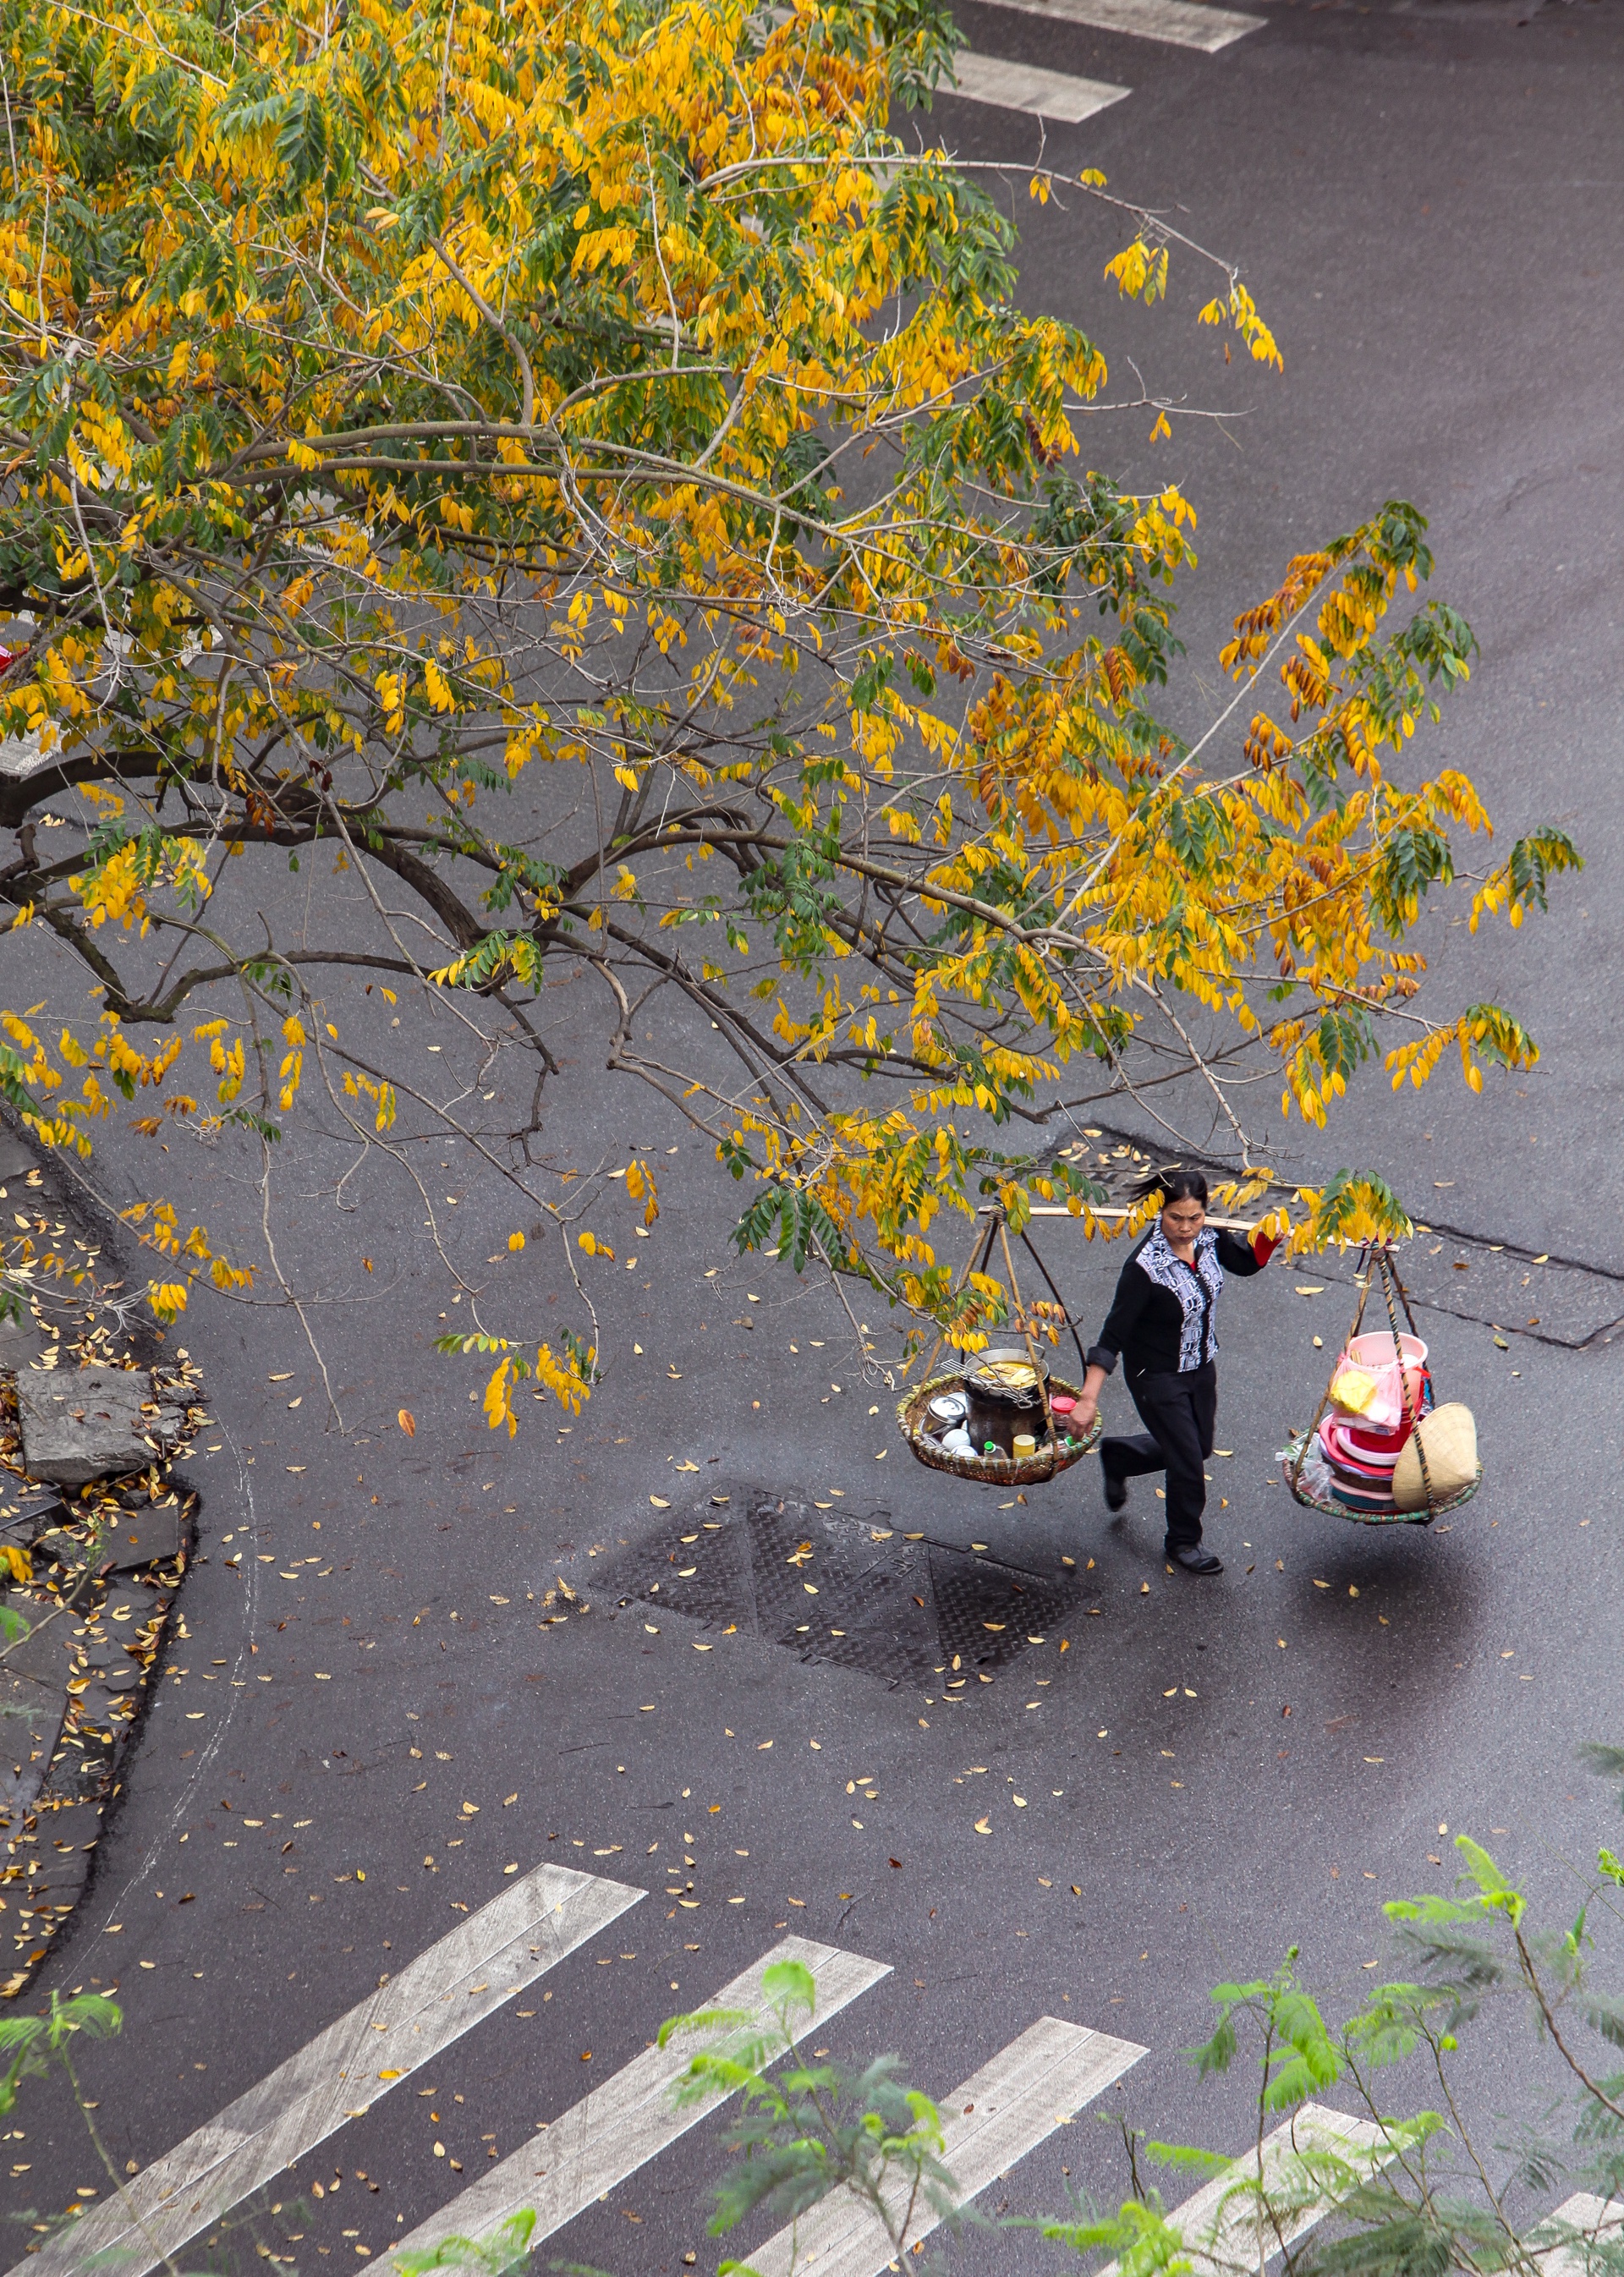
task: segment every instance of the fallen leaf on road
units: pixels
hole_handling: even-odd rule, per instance
[[[982,1834],[990,1834],[991,1831],[990,1823],[987,1818],[984,1817],[975,1822],[974,1831]]]
[[[670,1505],[668,1501],[657,1496],[651,1494],[649,1499],[652,1505],[660,1509],[667,1509]]]
[[[402,1407],[398,1413],[397,1418],[400,1428],[408,1437],[415,1436],[416,1427],[415,1418],[409,1411]]]

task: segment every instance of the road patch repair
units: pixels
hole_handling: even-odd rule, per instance
[[[197,1496],[172,1481],[172,1469],[204,1421],[199,1376],[185,1357],[141,1367],[124,1327],[119,1287],[99,1272],[100,1249],[51,1193],[34,1154],[9,1134],[0,1138],[0,1192],[13,1221],[3,1245],[6,1286],[24,1297],[23,1314],[0,1331],[0,1998],[15,1999],[26,1987],[88,1889],[104,1812],[133,1736],[194,1535]]]
[[[1422,1221],[1420,1205],[1412,1205],[1414,1234],[1392,1248],[1411,1301],[1489,1328],[1498,1333],[1576,1351],[1607,1344],[1624,1336],[1624,1274],[1515,1244],[1493,1243],[1455,1224]],[[1103,1127],[1086,1133],[1095,1144],[1078,1143],[1059,1150],[1055,1160],[1086,1169],[1119,1206],[1128,1202],[1133,1182],[1161,1158],[1123,1132]],[[1356,1243],[1345,1250],[1327,1249],[1313,1258],[1314,1273],[1350,1283],[1360,1268],[1361,1249]],[[1203,1170],[1216,1188],[1238,1175],[1235,1165],[1190,1154],[1180,1159]],[[1041,1208],[1033,1214],[1041,1219],[1056,1214]],[[1442,1206],[1436,1184],[1430,1200]],[[1452,1194],[1457,1207],[1465,1195]]]

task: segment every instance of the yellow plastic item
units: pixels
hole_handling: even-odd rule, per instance
[[[1376,1395],[1379,1387],[1375,1378],[1345,1361],[1338,1368],[1331,1381],[1329,1396],[1334,1402],[1355,1413],[1365,1414]]]

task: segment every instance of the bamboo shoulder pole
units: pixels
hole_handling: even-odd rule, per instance
[[[1207,1224],[1216,1228],[1250,1234],[1261,1221],[1244,1221],[1209,1215],[1206,1221]],[[1082,1212],[1074,1214],[1063,1205],[1036,1205],[1030,1209],[1029,1216],[1061,1219],[1071,1218],[1075,1215],[1078,1222],[1081,1222]],[[1132,1213],[1125,1206],[1089,1207],[1088,1213],[1096,1219],[1126,1219]],[[988,1215],[996,1212],[1000,1206],[985,1204],[979,1207],[978,1215]]]

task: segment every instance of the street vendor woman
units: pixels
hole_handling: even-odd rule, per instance
[[[1245,1278],[1262,1270],[1277,1244],[1260,1231],[1248,1239],[1206,1225],[1208,1186],[1200,1173],[1174,1167],[1154,1171],[1135,1188],[1135,1200],[1161,1197],[1159,1221],[1138,1241],[1125,1261],[1099,1340],[1086,1353],[1086,1372],[1074,1420],[1086,1427],[1093,1423],[1103,1382],[1123,1357],[1126,1382],[1146,1431],[1136,1435],[1107,1436],[1100,1443],[1106,1506],[1115,1512],[1125,1507],[1129,1477],[1166,1471],[1166,1557],[1193,1575],[1221,1573],[1222,1561],[1201,1544],[1205,1490],[1204,1460],[1213,1451],[1216,1398],[1216,1305],[1226,1272]]]

